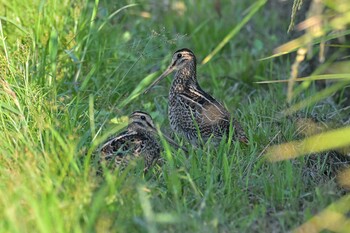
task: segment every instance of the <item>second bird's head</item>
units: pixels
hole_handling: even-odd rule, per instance
[[[151,88],[168,75],[174,71],[178,70],[189,64],[191,64],[195,65],[196,63],[196,58],[194,54],[190,49],[185,48],[178,50],[177,50],[173,55],[171,63],[165,71],[143,92],[147,93]]]
[[[133,127],[143,129],[143,130],[156,132],[156,130],[151,116],[147,113],[140,111],[136,111],[132,113],[129,118],[130,120],[129,125],[132,125]]]
[[[147,113],[142,111],[134,111],[129,117],[129,129],[131,129],[140,132],[144,132],[146,131],[155,135],[159,133],[158,132],[155,126],[151,116]],[[166,134],[162,133],[162,134],[166,141],[172,145],[177,148],[180,148],[186,152],[188,152],[187,149],[180,146],[172,139]]]

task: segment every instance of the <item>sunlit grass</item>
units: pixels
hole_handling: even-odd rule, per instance
[[[339,90],[343,90],[350,84],[347,80],[349,75],[348,61],[333,64],[333,59],[319,66],[314,75],[306,78],[298,78],[299,72],[299,68],[306,59],[307,55],[311,55],[313,45],[319,44],[319,61],[323,63],[325,59],[324,42],[332,39],[343,37],[339,34],[348,35],[349,31],[347,25],[350,21],[347,15],[349,11],[349,1],[345,0],[339,0],[332,2],[312,1],[306,19],[296,27],[300,30],[306,30],[303,35],[276,48],[272,57],[280,56],[297,50],[296,58],[291,68],[291,73],[289,79],[281,82],[288,82],[287,99],[289,103],[309,87],[312,81],[326,78],[326,80],[339,81],[332,85],[316,93],[310,97],[293,104],[292,106],[282,111],[283,115],[287,116],[303,110],[311,106],[332,95]],[[294,159],[300,156],[320,153],[324,151],[335,150],[348,157],[347,152],[350,145],[350,128],[346,126],[342,128],[334,129],[328,129],[311,121],[305,121],[300,125],[306,127],[302,129],[302,133],[307,136],[304,140],[292,141],[272,146],[266,150],[265,157],[270,161],[274,162],[284,160]],[[324,210],[294,230],[296,232],[320,232],[324,230],[329,230],[335,232],[348,232],[350,229],[350,222],[347,216],[350,204],[348,194],[330,205]],[[338,171],[338,181],[341,186],[348,189],[350,176],[349,172],[349,168],[342,171]],[[300,7],[301,1],[295,0],[292,15],[291,29],[294,24],[296,10],[296,6]],[[295,87],[297,81],[303,81],[305,85],[300,88]],[[331,8],[332,14],[325,14],[323,10],[327,7]],[[260,82],[267,83],[280,82],[282,81],[274,81]],[[339,30],[340,34],[332,32]],[[319,75],[319,72],[324,72],[324,74]],[[328,76],[327,73],[333,73]]]
[[[320,232],[323,230],[330,230],[334,232],[347,232],[350,227],[350,221],[345,215],[349,212],[350,208],[350,195],[346,195],[339,200],[335,202],[324,210],[302,225],[294,230],[294,232],[308,232],[313,233]]]
[[[350,145],[350,127],[346,127],[340,129],[334,130],[311,136],[299,142],[294,141],[283,144],[270,147],[265,156],[271,161],[277,161],[295,158],[299,156],[320,152],[333,149],[338,149]]]

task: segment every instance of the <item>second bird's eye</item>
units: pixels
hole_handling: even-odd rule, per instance
[[[145,116],[141,116],[141,120],[146,120],[146,117]]]
[[[177,58],[181,58],[182,56],[182,54],[180,52],[178,55],[177,53]]]

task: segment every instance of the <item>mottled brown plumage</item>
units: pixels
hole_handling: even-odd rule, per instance
[[[211,136],[216,141],[221,139],[224,135],[228,136],[231,118],[234,131],[233,140],[238,140],[245,143],[248,143],[248,139],[243,129],[237,120],[232,118],[229,112],[217,101],[211,96],[202,90],[197,81],[196,74],[196,58],[192,51],[186,48],[177,51],[174,53],[171,64],[167,69],[145,92],[145,93],[162,79],[172,72],[176,71],[169,93],[169,106],[168,111],[171,128],[176,132],[183,135],[193,144],[198,144],[198,129],[202,139],[206,142]]]
[[[101,162],[105,163],[107,167],[112,168],[119,167],[124,168],[129,162],[131,160],[143,157],[145,166],[144,171],[147,172],[152,165],[160,158],[161,147],[157,139],[157,131],[150,115],[144,112],[136,111],[130,115],[130,122],[126,130],[117,136],[110,139],[100,148],[101,156]],[[168,142],[176,147],[180,147],[171,139],[163,134],[164,137]]]

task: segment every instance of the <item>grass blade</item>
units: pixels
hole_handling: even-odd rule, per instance
[[[251,7],[251,9],[248,14],[248,15],[244,17],[242,21],[235,27],[230,31],[228,35],[224,37],[224,38],[215,48],[212,52],[205,57],[201,64],[203,65],[210,61],[232,38],[237,34],[240,30],[255,14],[266,2],[266,0],[262,0],[255,2]]]
[[[268,160],[273,162],[278,161],[291,159],[300,156],[313,153],[320,152],[333,149],[341,148],[350,145],[350,127],[345,127],[339,129],[330,131],[312,136],[301,141],[294,141],[270,147],[266,152],[265,156]]]

